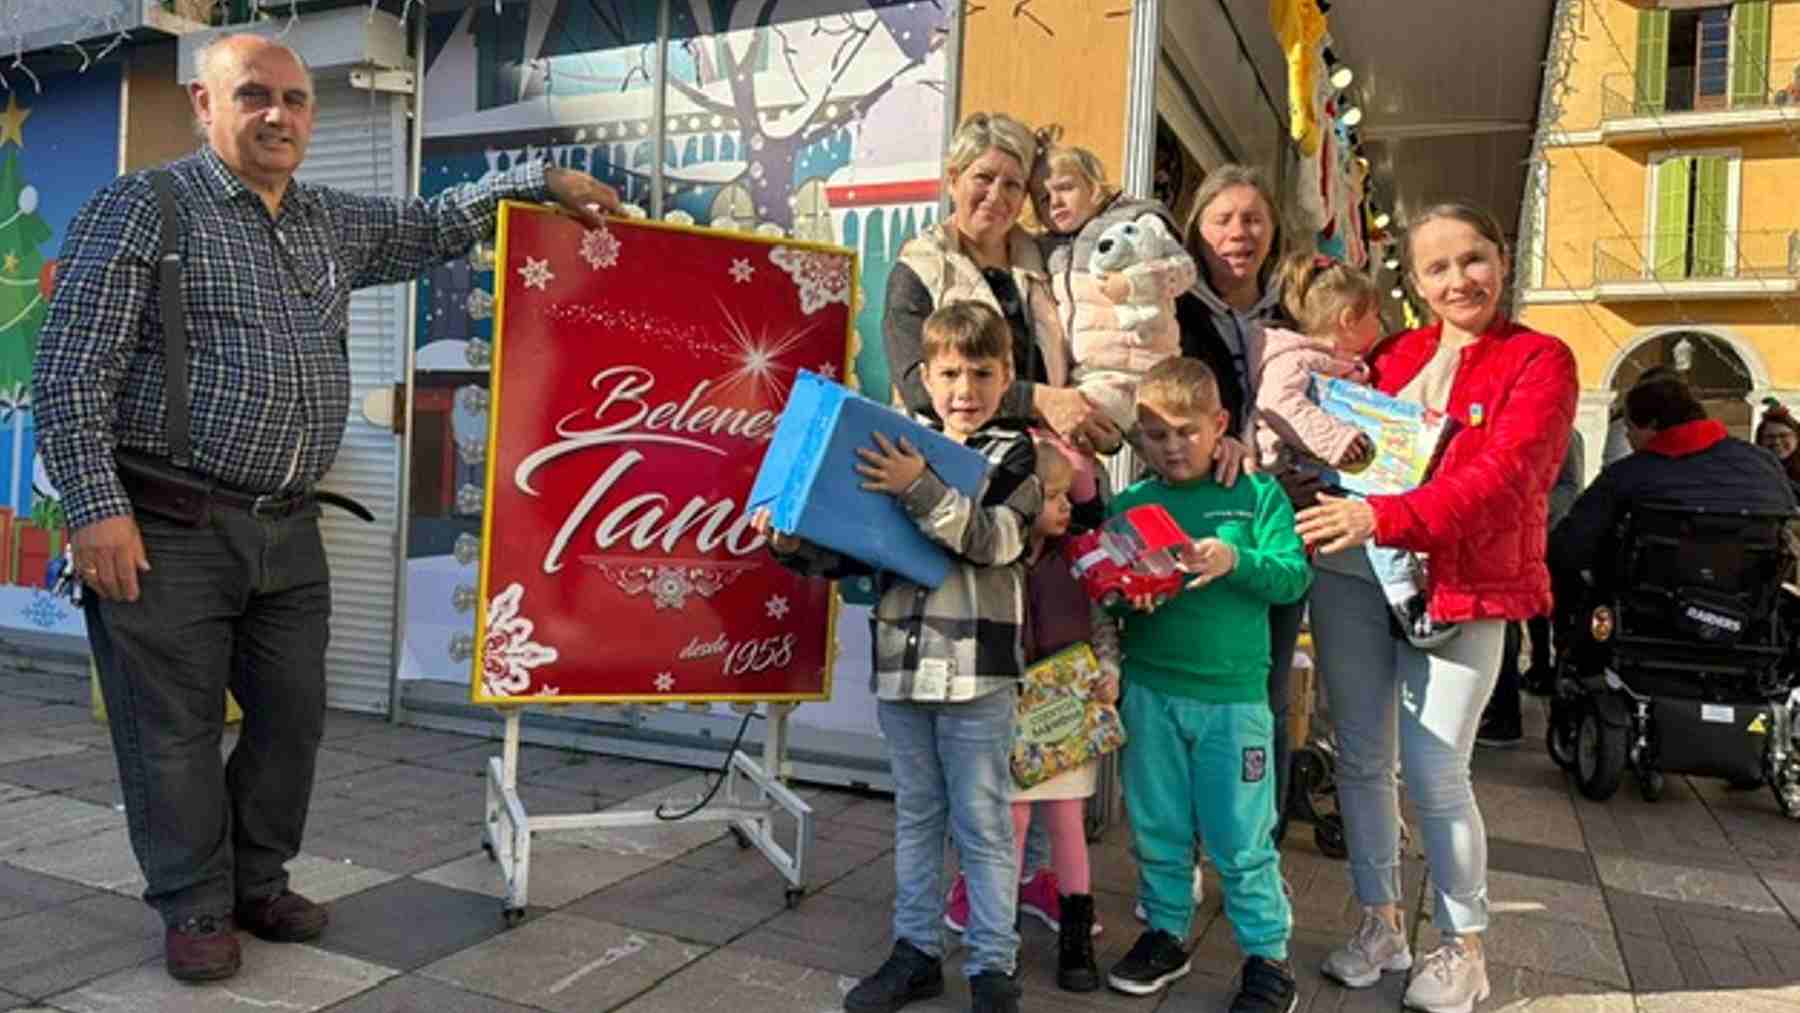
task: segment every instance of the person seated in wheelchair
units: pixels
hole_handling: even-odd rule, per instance
[[[1723,424],[1708,419],[1691,390],[1679,379],[1660,379],[1634,387],[1626,397],[1627,432],[1635,453],[1608,466],[1550,535],[1547,557],[1559,610],[1560,643],[1573,652],[1560,659],[1558,691],[1552,700],[1548,741],[1553,759],[1574,772],[1583,794],[1600,801],[1610,796],[1629,767],[1647,800],[1661,795],[1664,771],[1724,778],[1748,788],[1774,772],[1776,797],[1784,813],[1800,816],[1800,767],[1774,733],[1787,729],[1781,583],[1792,575],[1795,557],[1789,526],[1795,520],[1796,495],[1771,453],[1728,435]]]
[[[1610,591],[1622,546],[1619,542],[1621,524],[1635,507],[1654,504],[1766,515],[1795,515],[1795,493],[1776,459],[1766,450],[1729,435],[1724,425],[1709,418],[1691,389],[1678,378],[1660,378],[1632,387],[1625,399],[1627,438],[1635,452],[1605,467],[1550,534],[1547,555],[1561,626],[1580,636],[1584,632],[1596,591]]]

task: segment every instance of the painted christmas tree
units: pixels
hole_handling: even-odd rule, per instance
[[[38,213],[38,190],[24,180],[19,154],[23,149],[23,125],[30,111],[18,106],[16,95],[9,95],[5,110],[0,112],[0,395],[16,396],[13,392],[28,389],[39,328],[47,312],[47,298],[42,281],[46,261],[41,248],[52,239],[52,230]]]

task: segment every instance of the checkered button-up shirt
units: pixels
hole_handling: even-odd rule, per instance
[[[487,181],[451,188],[430,201],[358,195],[292,180],[276,215],[209,148],[168,165],[175,178],[189,363],[193,468],[239,490],[259,493],[308,489],[330,469],[349,414],[350,377],[346,349],[350,294],[356,288],[407,281],[434,264],[452,259],[494,231],[500,199],[545,200],[544,166],[536,161]],[[91,198],[72,221],[61,255],[57,284],[40,336],[33,389],[38,441],[73,528],[132,511],[111,460],[117,446],[167,457],[164,356],[157,270],[162,219],[146,172],[118,178]]]
[[[1031,436],[1004,423],[992,423],[969,437],[966,446],[983,454],[992,466],[978,496],[972,498],[944,484],[929,467],[898,499],[924,535],[952,553],[952,566],[942,585],[931,590],[886,571],[875,575],[880,596],[871,618],[873,651],[871,689],[881,701],[965,702],[1016,685],[1025,668],[1022,641],[1026,592],[1022,558],[1044,497]],[[836,579],[868,574],[871,568],[851,558],[803,541],[795,554],[775,554],[781,563],[803,574]],[[927,666],[942,671],[942,678],[921,677]]]

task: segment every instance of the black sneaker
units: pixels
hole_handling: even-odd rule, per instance
[[[1509,749],[1517,747],[1522,740],[1522,722],[1519,717],[1503,718],[1497,715],[1485,715],[1478,726],[1476,741],[1477,745],[1489,748]]]
[[[1290,1013],[1296,1008],[1298,997],[1296,983],[1290,965],[1285,961],[1273,961],[1257,956],[1250,956],[1244,965],[1240,977],[1240,987],[1229,1008],[1229,1013]]]
[[[845,996],[844,1009],[850,1013],[891,1013],[916,1000],[940,996],[944,990],[941,960],[925,953],[906,940],[897,941],[891,955],[875,973],[863,979]]]
[[[1019,1013],[1022,989],[1014,978],[997,971],[985,971],[972,977],[969,982],[971,997],[971,1013]]]
[[[1130,950],[1109,972],[1108,981],[1112,988],[1131,995],[1149,995],[1191,972],[1191,959],[1185,947],[1169,932],[1152,929],[1141,934]]]
[[[1521,676],[1521,688],[1524,693],[1540,697],[1552,695],[1555,688],[1555,669],[1551,666],[1531,665]]]

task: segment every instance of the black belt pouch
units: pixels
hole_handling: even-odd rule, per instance
[[[214,483],[210,479],[177,467],[168,461],[132,451],[120,450],[115,455],[117,473],[136,510],[189,527],[199,527],[207,523]]]

